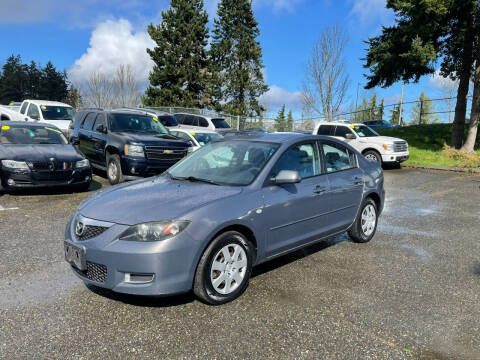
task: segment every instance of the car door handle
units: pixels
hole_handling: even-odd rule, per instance
[[[352,179],[354,185],[363,185],[364,182],[362,177],[356,176]]]
[[[321,194],[326,192],[327,190],[326,188],[320,185],[318,185],[314,188],[313,193],[317,194]]]

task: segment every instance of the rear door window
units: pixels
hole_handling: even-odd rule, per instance
[[[96,113],[89,113],[85,118],[81,127],[86,130],[92,130],[94,122],[96,117]]]
[[[217,119],[213,119],[211,120],[215,128],[223,129],[227,129],[231,127],[230,126],[225,119],[219,118]]]
[[[29,105],[27,116],[32,117],[30,118],[36,117],[38,119],[40,118],[40,114],[39,111],[38,106],[34,104],[30,104],[30,107]]]
[[[173,115],[178,124],[183,124],[183,123],[185,116],[182,114],[175,114]]]
[[[351,152],[345,147],[339,144],[326,142],[323,142],[322,145],[324,160],[325,165],[327,173],[332,173],[349,169],[357,167],[356,162],[355,154]]]
[[[21,107],[20,112],[21,114],[25,114],[27,107],[29,103],[28,102],[24,102]]]
[[[198,126],[203,127],[207,127],[209,126],[208,122],[205,118],[199,117],[198,120]]]
[[[320,125],[317,134],[320,135],[333,136],[335,128],[335,126],[333,125]]]

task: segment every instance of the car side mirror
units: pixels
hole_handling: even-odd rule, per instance
[[[278,185],[291,184],[295,184],[301,182],[301,177],[298,171],[290,170],[281,170],[277,175],[276,177],[272,179],[274,184]]]
[[[108,132],[106,127],[104,125],[100,125],[97,127],[97,131],[101,133],[106,134]]]
[[[354,135],[350,133],[346,134],[345,137],[347,139],[351,139],[349,140],[355,139],[355,135]]]

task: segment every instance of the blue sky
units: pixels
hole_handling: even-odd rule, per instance
[[[146,24],[161,22],[161,10],[168,8],[169,0],[85,0],[78,2],[59,0],[2,0],[0,4],[0,32],[1,36],[0,65],[10,54],[20,54],[25,62],[32,60],[45,64],[50,59],[58,68],[68,70],[74,82],[84,80],[90,71],[98,70],[110,73],[122,62],[132,62],[140,80],[146,79],[151,63],[143,48],[152,44],[146,32]],[[261,32],[259,40],[263,48],[266,80],[271,89],[264,99],[271,113],[276,112],[283,102],[297,114],[301,112],[299,93],[302,89],[303,71],[304,65],[308,59],[312,45],[323,29],[336,23],[340,23],[350,37],[345,56],[351,81],[345,105],[355,103],[357,84],[365,84],[363,62],[366,45],[363,41],[370,36],[379,35],[382,25],[392,24],[393,15],[385,9],[385,0],[254,0],[254,8]],[[422,90],[432,97],[442,97],[443,86],[436,78],[424,77],[419,84],[408,84],[405,89],[405,100],[416,99]],[[398,101],[401,87],[397,84],[387,89],[375,89],[377,96],[389,103]],[[205,6],[211,17],[215,15],[216,0],[205,0]],[[360,88],[360,98],[369,93]]]

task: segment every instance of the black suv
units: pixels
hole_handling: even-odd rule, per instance
[[[124,110],[82,109],[75,116],[71,141],[90,161],[93,167],[106,170],[108,179],[113,184],[140,177],[145,177],[161,173],[187,155],[190,144],[170,134],[168,130],[159,122],[158,118],[144,111]]]

